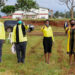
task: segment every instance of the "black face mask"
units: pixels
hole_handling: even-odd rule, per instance
[[[74,26],[75,24],[71,24],[71,26]]]

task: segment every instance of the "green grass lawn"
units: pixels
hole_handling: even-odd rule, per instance
[[[25,64],[18,64],[17,61],[16,55],[12,54],[11,51],[11,44],[6,42],[3,46],[3,58],[2,56],[3,61],[4,62],[0,63],[0,75],[70,75],[68,74],[70,67],[68,63],[68,55],[66,53],[66,47],[67,41],[67,37],[63,36],[62,38],[61,36],[55,37],[55,43],[53,44],[52,55],[50,60],[50,64],[49,65],[44,62],[44,56],[42,42],[42,38],[43,40],[42,36],[28,36],[28,43],[26,53],[26,57]],[[73,73],[72,75],[74,75]]]

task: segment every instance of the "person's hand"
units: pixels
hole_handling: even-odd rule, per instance
[[[12,42],[12,46],[14,43],[15,42]]]
[[[44,26],[43,29],[45,28]]]

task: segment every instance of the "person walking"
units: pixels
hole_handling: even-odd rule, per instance
[[[52,45],[54,40],[53,33],[52,29],[49,23],[49,20],[46,20],[45,22],[45,26],[42,27],[41,30],[43,33],[44,38],[43,36],[43,42],[44,50],[45,62],[49,64],[51,54],[52,50]]]
[[[1,21],[0,24],[0,62],[2,62],[2,49],[3,43],[5,39],[5,28],[3,23]]]
[[[18,21],[17,25],[14,26],[12,34],[12,41],[15,45],[17,57],[18,60],[16,61],[19,63],[24,63],[25,61],[24,62],[25,58],[26,50],[27,43],[27,39],[26,30],[30,27],[28,25],[24,25],[24,23],[20,20],[22,19],[18,19]]]

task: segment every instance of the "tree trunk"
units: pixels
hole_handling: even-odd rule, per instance
[[[73,8],[71,8],[70,13],[71,19],[75,18],[74,17]]]

